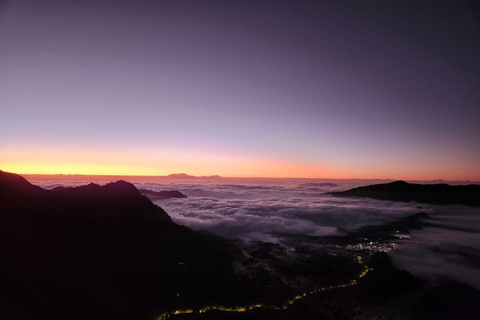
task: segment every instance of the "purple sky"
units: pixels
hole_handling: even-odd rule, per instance
[[[480,11],[476,1],[388,1],[66,1],[19,0],[0,2],[0,168],[21,173],[74,173],[161,174],[173,172],[253,176],[287,176],[480,180]]]

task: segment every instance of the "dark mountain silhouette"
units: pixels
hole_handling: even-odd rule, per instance
[[[172,222],[170,218],[163,209],[154,205],[147,197],[141,195],[139,191],[130,183],[123,181],[119,181],[102,186],[93,183],[75,188],[57,188],[53,191],[48,191],[36,186],[31,185],[27,180],[20,176],[0,171],[0,188],[1,196],[0,201],[1,215],[0,219],[6,219],[7,217],[11,220],[24,219],[38,219],[42,220],[49,219],[63,220],[80,219],[103,219],[108,217],[114,219],[140,216],[145,218]]]
[[[0,170],[0,194],[3,198],[7,199],[11,199],[11,197],[15,197],[19,195],[33,195],[43,193],[47,193],[42,188],[33,185],[29,183],[26,179],[19,175],[7,173]]]
[[[235,278],[231,262],[231,245],[222,239],[199,234],[185,227],[175,224],[165,212],[140,193],[131,183],[120,181],[102,186],[94,184],[73,188],[58,188],[52,192],[32,185],[21,176],[0,171],[0,287],[0,307],[3,319],[149,319],[163,307],[179,307],[193,303],[217,302],[222,303],[235,296]]]
[[[175,190],[165,191],[158,191],[160,192],[149,190],[143,189],[139,189],[139,192],[143,195],[148,197],[149,199],[154,200],[163,200],[173,198],[187,198],[187,196],[179,191]]]
[[[197,178],[194,176],[183,173],[180,173],[176,174],[170,174],[165,177],[172,178],[181,178],[179,179],[188,178]]]
[[[453,186],[445,184],[429,184],[425,185],[408,183],[403,181],[396,181],[391,183],[380,184],[356,188],[340,192],[333,192],[327,193],[338,196],[351,196],[366,197],[383,200],[388,200],[408,202],[414,201],[423,203],[440,204],[460,204],[472,206],[480,206],[480,185]]]

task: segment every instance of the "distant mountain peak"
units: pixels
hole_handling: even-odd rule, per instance
[[[185,173],[173,173],[175,174],[171,174],[166,177],[173,178],[195,178],[195,176],[189,175]]]
[[[223,178],[219,175],[211,175],[209,176],[201,176],[201,178],[205,178],[214,179]]]
[[[220,178],[222,177],[218,175],[202,176],[195,176],[184,173],[175,173],[165,176],[168,178],[188,179],[207,179],[205,178],[211,179],[215,179]]]
[[[103,187],[107,190],[123,194],[131,194],[138,195],[140,194],[137,188],[131,183],[127,182],[123,180],[118,180],[118,181],[107,184]]]

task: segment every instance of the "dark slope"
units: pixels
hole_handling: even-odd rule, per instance
[[[19,194],[33,194],[45,192],[42,188],[33,185],[29,183],[26,179],[19,175],[14,174],[5,172],[0,170],[0,194],[3,200],[4,197],[10,197]]]
[[[138,218],[168,221],[172,221],[164,210],[154,204],[146,197],[141,195],[139,191],[130,183],[123,181],[119,181],[102,186],[93,183],[75,188],[58,188],[53,191],[48,191],[32,185],[22,177],[17,175],[0,171],[0,219],[16,220],[35,219],[44,220],[48,219],[63,220],[91,220],[113,219]]]
[[[332,192],[328,194],[339,196],[350,196],[367,197],[382,200],[389,200],[407,202],[416,201],[416,202],[436,204],[460,204],[472,206],[480,206],[480,185],[451,186],[446,184],[434,184],[430,185],[414,184],[401,181],[396,182],[360,187],[341,192]]]
[[[231,263],[229,245],[220,239],[207,237],[172,222],[169,216],[129,183],[121,181],[103,186],[92,184],[76,188],[67,188],[49,191],[33,186],[20,176],[0,171],[0,287],[0,307],[3,319],[148,319],[160,308],[226,301],[235,294],[232,282],[234,278]]]
[[[179,191],[175,190],[165,191],[155,191],[143,189],[139,189],[139,192],[143,195],[147,196],[149,199],[154,200],[162,200],[174,198],[187,198],[187,196]]]

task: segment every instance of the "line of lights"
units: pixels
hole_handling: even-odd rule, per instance
[[[166,312],[162,314],[155,318],[155,320],[165,320],[170,315],[188,314],[195,313],[204,313],[215,310],[221,311],[232,312],[245,312],[248,310],[256,308],[265,308],[279,310],[284,310],[292,305],[297,301],[310,295],[320,292],[327,291],[339,288],[344,288],[350,286],[357,285],[358,281],[356,280],[363,278],[370,270],[369,266],[365,266],[361,273],[358,275],[357,279],[353,279],[347,284],[338,285],[334,286],[324,287],[306,292],[296,296],[291,299],[286,301],[285,304],[279,307],[275,306],[261,304],[257,304],[240,307],[211,306],[207,306],[203,308],[199,309],[184,309],[176,310],[172,312]],[[363,262],[360,257],[359,264]]]

